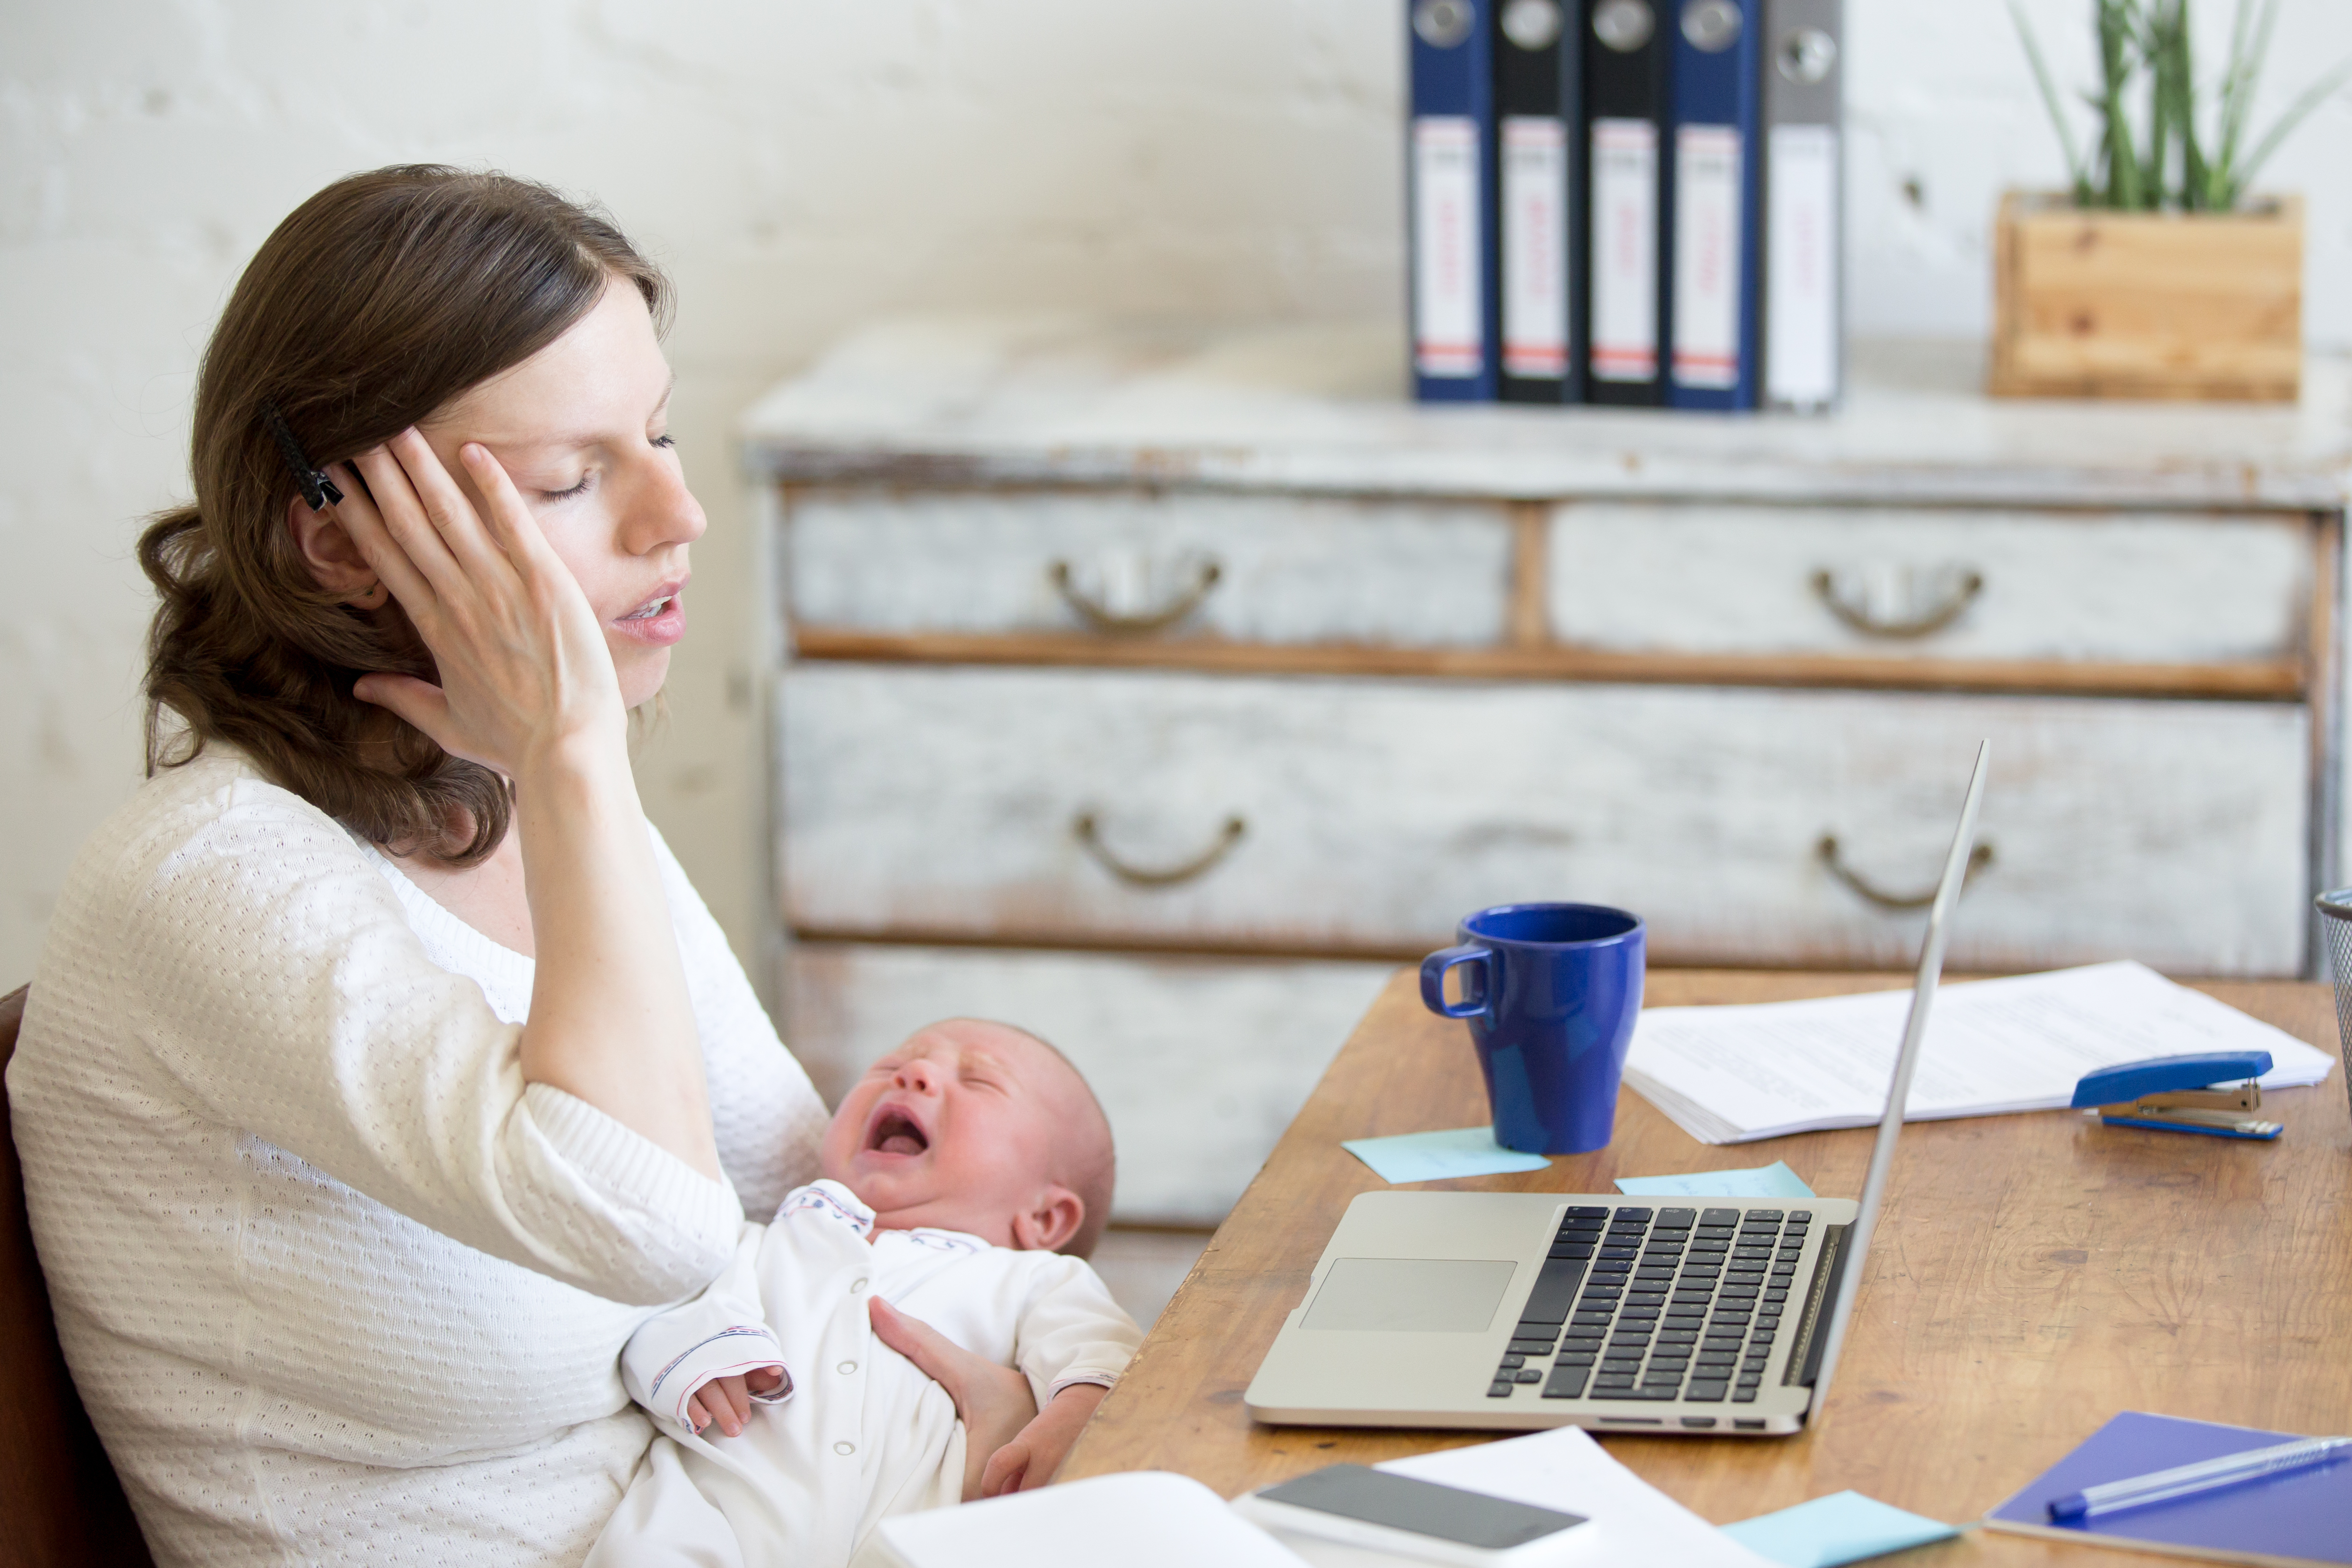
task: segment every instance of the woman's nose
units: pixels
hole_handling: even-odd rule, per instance
[[[648,458],[645,477],[625,523],[625,543],[631,553],[643,555],[671,546],[693,543],[707,531],[707,516],[685,482],[681,468],[673,458],[664,455]]]

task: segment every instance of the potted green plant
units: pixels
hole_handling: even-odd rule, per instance
[[[2009,5],[2068,164],[2071,189],[2063,193],[2009,192],[1998,215],[1995,259],[1996,309],[1990,391],[2002,395],[2215,398],[2292,402],[2301,385],[2303,213],[2300,197],[2252,194],[2250,184],[2270,154],[2352,71],[2348,61],[2311,87],[2260,136],[2251,135],[2255,87],[2277,20],[2280,0],[2237,0],[2227,66],[2216,83],[2201,88],[2193,70],[2189,0],[2092,0],[2101,80],[2085,97],[2095,133],[2079,143],[2064,101],[2018,2]]]

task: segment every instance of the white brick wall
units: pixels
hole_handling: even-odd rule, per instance
[[[1048,305],[1170,313],[1362,314],[1397,308],[1400,0],[16,0],[0,8],[0,521],[15,605],[0,634],[0,984],[28,972],[53,890],[79,839],[136,779],[139,646],[149,602],[129,554],[138,516],[181,495],[194,357],[243,259],[287,209],[340,173],[409,158],[493,164],[601,196],[682,284],[678,431],[715,529],[699,554],[694,628],[673,680],[674,729],[646,760],[648,800],[740,945],[753,929],[757,758],[740,679],[754,656],[748,541],[724,433],[740,405],[851,323],[888,310]],[[2060,163],[1998,0],[1849,0],[1854,325],[1864,332],[1974,334],[1987,320],[1986,228],[2002,185],[2054,181]],[[2352,106],[2338,100],[2275,163],[2272,181],[2311,197],[2310,333],[2320,344],[2352,344],[2352,177],[2341,162]],[[2352,5],[2289,0],[2268,98],[2273,109],[2352,45]],[[2087,0],[2033,0],[2061,69],[2087,75]],[[2227,6],[2205,0],[2208,60],[2219,59]]]

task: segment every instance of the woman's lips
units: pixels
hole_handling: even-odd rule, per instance
[[[686,625],[681,586],[660,594],[627,615],[607,623],[626,637],[652,646],[667,647],[677,643],[685,636]]]

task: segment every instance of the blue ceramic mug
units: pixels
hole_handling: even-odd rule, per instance
[[[1496,1140],[1508,1150],[1548,1154],[1581,1152],[1603,1148],[1611,1139],[1622,1070],[1642,1000],[1645,963],[1645,927],[1638,915],[1591,903],[1531,903],[1493,907],[1466,917],[1458,931],[1460,944],[1429,955],[1421,965],[1421,988],[1425,1005],[1444,1016],[1466,1019],[1487,1089]],[[1450,1004],[1444,997],[1445,976],[1459,971],[1462,1000]]]

